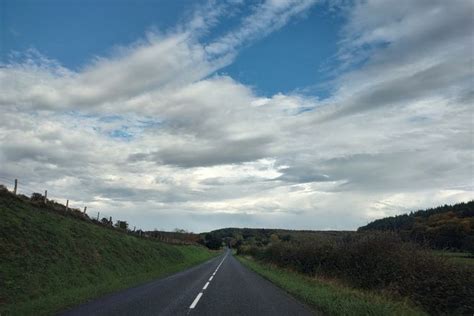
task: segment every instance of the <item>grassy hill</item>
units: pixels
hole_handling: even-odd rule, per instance
[[[0,187],[0,315],[49,314],[106,293],[138,284],[145,281],[181,270],[209,259],[215,254],[198,245],[171,245],[130,235],[124,232],[94,224],[89,221],[80,219],[76,213],[70,211],[72,215],[58,213],[53,207],[39,204],[25,197],[18,197]]]
[[[421,210],[407,214],[375,220],[367,225],[359,228],[359,231],[372,231],[376,230],[383,231],[394,231],[399,233],[404,239],[426,244],[434,248],[441,249],[448,249],[469,251],[474,253],[474,201],[469,202],[442,206],[426,210]]]

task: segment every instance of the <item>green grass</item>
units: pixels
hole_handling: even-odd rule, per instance
[[[243,257],[239,256],[238,258],[243,264],[256,272],[318,311],[328,315],[427,315],[422,311],[405,302],[400,302],[392,301],[382,296],[367,292],[342,286],[336,283],[309,277],[304,275],[268,264],[256,261],[247,257]]]
[[[433,253],[440,256],[445,258],[450,262],[457,265],[462,266],[474,266],[474,258],[470,253],[464,252],[456,252],[446,251],[434,250]]]
[[[149,240],[142,239],[76,219],[62,216],[34,206],[6,192],[0,192],[0,315],[39,315],[50,314],[107,293],[139,284],[152,279],[176,272],[205,261],[218,254],[198,246],[185,246],[171,245]]]

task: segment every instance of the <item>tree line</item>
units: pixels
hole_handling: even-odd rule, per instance
[[[408,240],[423,244],[436,249],[446,249],[466,251],[474,253],[474,200],[466,203],[461,203],[453,205],[446,205],[425,210],[420,210],[406,214],[394,216],[376,220],[358,229],[359,232],[368,231],[393,231],[398,233],[404,240]]]

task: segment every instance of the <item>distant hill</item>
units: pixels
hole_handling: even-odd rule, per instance
[[[359,228],[358,231],[369,231],[374,230],[399,232],[403,238],[425,244],[438,249],[454,249],[474,252],[474,200],[466,203],[461,203],[453,205],[446,205],[425,210],[421,210],[407,214],[399,215],[376,220],[365,226]]]
[[[91,220],[78,210],[66,210],[64,206],[50,201],[44,204],[44,199],[29,198],[25,196],[16,196],[0,185],[0,315],[37,315],[52,314],[62,309],[100,295],[137,284],[163,275],[175,272],[208,259],[214,255],[205,248],[197,245],[176,245],[160,242],[151,236],[143,234],[141,238],[135,233]],[[165,235],[156,237],[168,240],[174,236]]]

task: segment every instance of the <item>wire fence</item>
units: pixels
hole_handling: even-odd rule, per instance
[[[79,208],[84,209],[84,207],[90,211],[91,211],[90,206],[82,205],[83,206],[74,205],[70,205],[71,200],[67,199],[63,199],[56,197],[55,195],[53,199],[50,191],[49,193],[48,190],[43,188],[39,189],[40,188],[35,188],[30,185],[26,185],[18,179],[8,177],[0,175],[0,184],[3,184],[9,191],[13,192],[17,195],[23,195],[30,198],[35,194],[40,194],[45,197],[45,201],[53,201],[58,200],[55,202],[67,204],[68,208]]]
[[[12,178],[8,178],[4,176],[0,176],[0,184],[2,184],[7,187],[8,190],[13,192],[15,188],[15,182],[17,183],[16,192],[17,195],[24,195],[28,197],[32,197],[32,194],[37,193],[44,194],[46,190],[42,189],[33,188],[32,186],[26,185],[24,183],[20,183],[17,179]]]
[[[17,179],[2,175],[0,175],[0,184],[6,187],[8,191],[12,192],[18,196],[24,196],[31,201],[39,202],[50,207],[55,210],[68,215],[75,215],[72,217],[89,220],[101,225],[120,229],[138,236],[148,238],[152,238],[164,242],[175,244],[195,244],[197,241],[196,234],[186,234],[171,232],[157,231],[157,230],[146,232],[133,226],[133,230],[129,229],[127,221],[117,220],[114,227],[111,216],[103,216],[100,220],[101,211],[85,205],[78,206],[74,204],[71,205],[69,199],[62,199],[64,204],[49,198],[51,193],[44,189],[37,190],[30,185],[25,185]]]

